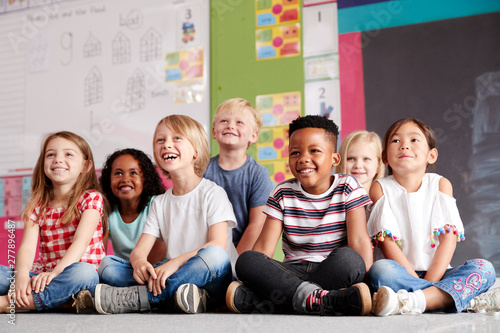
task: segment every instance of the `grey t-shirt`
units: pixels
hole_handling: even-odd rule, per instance
[[[233,244],[237,246],[248,224],[249,213],[250,208],[265,205],[270,194],[274,187],[273,183],[266,168],[258,163],[258,162],[247,154],[247,160],[240,168],[233,170],[225,170],[221,168],[218,161],[219,154],[211,158],[209,165],[203,177],[212,180],[220,186],[224,188],[233,207],[237,222],[237,227],[233,229]]]

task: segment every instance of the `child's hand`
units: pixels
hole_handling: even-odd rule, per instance
[[[136,281],[140,284],[143,285],[149,281],[157,278],[154,267],[146,260],[144,260],[134,265],[134,269],[133,276]],[[151,292],[151,287],[150,290]]]
[[[161,265],[155,268],[155,271],[158,277],[158,278],[154,280],[152,278],[149,282],[149,290],[153,293],[155,297],[162,293],[162,290],[166,287],[165,284],[166,279],[178,270],[179,266],[175,263],[175,259],[173,259],[164,264]]]
[[[55,278],[58,274],[59,273],[51,272],[44,272],[37,275],[32,278],[32,290],[36,293],[45,291],[44,290],[46,285],[49,285],[53,278]]]
[[[16,294],[15,298],[17,307],[26,307],[30,304],[28,296],[30,295],[32,290],[30,276],[29,278],[29,274],[16,274]]]

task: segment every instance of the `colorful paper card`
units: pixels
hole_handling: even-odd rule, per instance
[[[166,54],[166,81],[177,81],[201,77],[203,77],[203,48],[195,48]]]
[[[298,22],[297,24],[285,25],[277,27],[257,29],[256,32],[256,46],[257,60],[261,60],[272,59],[291,56],[296,56],[300,55],[301,48],[300,37],[300,25]]]
[[[258,27],[288,23],[300,22],[300,0],[255,0],[256,10],[256,26]]]
[[[294,177],[289,168],[288,159],[284,160],[275,161],[267,162],[260,162],[263,166],[267,168],[270,175],[271,180],[276,184],[277,184],[283,181]]]
[[[256,96],[256,107],[262,115],[263,121],[263,126],[272,126],[287,125],[301,114],[301,92],[289,92],[287,93]]]
[[[260,161],[281,159],[288,158],[288,126],[281,126],[277,127],[263,128],[259,134],[259,138],[256,144],[257,152],[257,159]]]

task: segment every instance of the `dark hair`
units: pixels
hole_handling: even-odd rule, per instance
[[[338,126],[331,120],[323,116],[315,115],[308,115],[304,117],[299,117],[292,121],[289,125],[289,138],[294,131],[305,128],[317,128],[324,129],[327,137],[331,142],[333,146],[335,151],[337,147],[338,131]]]
[[[414,123],[421,130],[424,135],[426,139],[428,144],[429,150],[436,148],[437,150],[437,141],[433,130],[429,126],[419,119],[406,117],[408,118],[403,118],[393,123],[388,129],[385,134],[383,141],[382,159],[383,163],[388,165],[388,172],[389,176],[393,174],[392,168],[388,164],[387,155],[387,145],[393,134],[396,131],[403,125],[407,123]],[[429,165],[428,163],[426,171],[432,170],[436,165]]]
[[[111,189],[111,174],[113,162],[119,157],[125,155],[129,155],[138,161],[142,175],[143,185],[143,189],[138,208],[139,213],[147,206],[152,196],[162,194],[165,192],[165,188],[159,175],[150,158],[142,151],[130,148],[126,149],[118,150],[108,156],[103,168],[99,179],[102,189],[110,204],[114,208],[119,207],[119,200],[113,193]]]

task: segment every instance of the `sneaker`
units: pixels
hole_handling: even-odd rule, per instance
[[[206,312],[206,305],[208,293],[203,289],[197,287],[196,285],[187,283],[179,286],[175,294],[175,300],[178,307],[183,311],[190,314],[201,313]]]
[[[470,302],[467,307],[467,312],[483,313],[496,312],[500,312],[500,288],[496,288],[488,291],[473,298]]]
[[[76,313],[82,314],[95,313],[94,299],[93,298],[89,290],[82,290],[77,293],[78,294],[72,296],[73,300],[72,307],[76,309]]]
[[[229,309],[233,312],[238,313],[252,313],[257,308],[258,300],[255,293],[248,287],[242,283],[238,281],[233,281],[229,286],[226,293],[226,304]]]
[[[318,313],[321,315],[366,315],[370,313],[372,305],[370,290],[365,283],[359,283],[345,289],[325,291],[327,290],[318,289],[311,295],[313,298],[311,305],[310,313]]]
[[[150,307],[148,299],[148,294],[147,287],[143,285],[128,287],[114,287],[104,284],[97,284],[95,291],[95,306],[97,311],[102,314],[112,314],[149,311]]]
[[[404,290],[400,290],[396,293],[390,288],[385,286],[381,286],[378,290],[373,302],[372,313],[378,316],[385,316],[397,314],[417,315],[423,312],[419,309],[414,309],[409,306],[409,295],[408,291]]]

